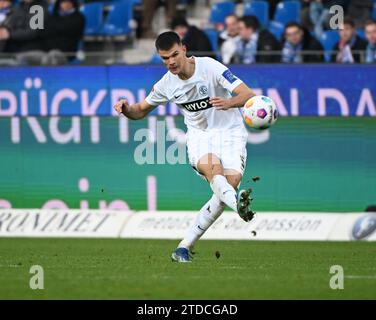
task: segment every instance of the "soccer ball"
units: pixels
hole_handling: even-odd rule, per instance
[[[261,130],[266,129],[270,127],[275,123],[277,119],[278,113],[276,105],[272,99],[266,96],[259,95],[251,98],[245,103],[243,110],[243,117],[246,124],[252,128]]]

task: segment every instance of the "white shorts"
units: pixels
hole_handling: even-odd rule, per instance
[[[231,169],[237,171],[243,175],[245,167],[247,155],[246,147],[248,134],[246,130],[239,129],[231,130],[202,130],[189,128],[187,134],[187,146],[189,162],[194,169],[199,173],[197,167],[198,161],[205,155],[211,153],[215,155],[219,158],[224,169]]]

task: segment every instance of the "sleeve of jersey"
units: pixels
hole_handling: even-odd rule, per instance
[[[213,60],[213,67],[216,77],[217,80],[219,84],[220,85],[231,92],[239,85],[244,82],[242,80],[237,77],[224,65],[217,61]]]
[[[161,81],[158,81],[153,87],[151,91],[147,97],[146,96],[145,100],[148,104],[154,106],[167,104],[168,100],[164,92],[163,93],[162,85]]]

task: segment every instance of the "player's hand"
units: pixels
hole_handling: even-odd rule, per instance
[[[127,100],[123,99],[120,100],[116,103],[114,107],[115,109],[119,114],[119,115],[123,113],[128,109],[129,105]]]
[[[231,108],[230,104],[228,99],[225,99],[221,97],[212,97],[211,99],[210,97],[209,103],[213,105],[217,110],[227,110]]]

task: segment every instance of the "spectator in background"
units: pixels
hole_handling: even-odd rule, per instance
[[[12,8],[12,0],[0,0],[0,25],[2,25],[6,19]]]
[[[44,10],[45,18],[47,15],[47,2],[43,0],[23,0],[18,6],[13,8],[12,11],[11,17],[5,27],[0,27],[0,40],[6,40],[6,43],[4,51],[10,53],[29,53],[31,63],[34,62],[33,57],[37,58],[43,48],[43,41],[42,37],[45,30],[30,28],[30,21],[33,16],[30,13],[30,8],[34,5],[40,5]]]
[[[44,45],[47,52],[42,63],[43,64],[54,65],[63,64],[74,59],[79,46],[81,39],[82,41],[85,24],[85,18],[79,10],[79,5],[78,0],[57,0],[54,5],[52,15],[48,17]]]
[[[236,15],[230,15],[225,18],[225,24],[226,28],[219,36],[219,44],[222,60],[224,64],[228,64],[231,62],[231,58],[234,56],[236,49],[236,40],[239,39],[239,23],[238,19]]]
[[[267,63],[270,62],[280,62],[280,55],[272,52],[280,51],[280,45],[276,38],[266,29],[260,29],[260,25],[258,19],[254,16],[245,16],[239,20],[239,38],[236,42],[236,50],[234,58],[235,63],[249,64],[257,62]],[[263,54],[259,54],[261,50]]]
[[[343,26],[339,30],[340,39],[338,43],[334,46],[333,51],[336,51],[337,53],[332,55],[332,62],[343,63],[348,63],[361,62],[361,55],[360,51],[365,51],[367,44],[361,37],[357,36],[354,22],[350,17],[345,17]]]
[[[166,9],[166,22],[167,26],[169,26],[176,14],[176,0],[143,0],[143,5],[142,36],[145,38],[154,38],[157,36],[152,29],[153,18],[159,5],[164,5]]]
[[[0,41],[0,53],[4,51],[6,43],[5,35],[10,27],[11,22],[12,8],[12,0],[0,0],[0,29],[3,34],[4,39]],[[0,36],[1,38],[1,34],[0,32]]]
[[[285,26],[284,35],[285,40],[283,45],[282,54],[282,62],[287,63],[299,63],[306,62],[313,63],[324,62],[323,48],[319,41],[310,35],[309,31],[302,28],[298,23],[294,22],[290,22]],[[318,51],[314,53],[309,53],[305,54],[305,51]]]
[[[210,56],[215,57],[215,53],[212,52],[212,47],[209,39],[205,33],[201,30],[194,26],[189,25],[185,18],[178,17],[172,20],[171,29],[178,34],[181,39],[183,44],[187,47],[187,51],[192,53],[196,56]]]
[[[366,22],[365,27],[365,34],[368,42],[366,50],[366,63],[376,63],[376,21],[374,20],[370,20]]]
[[[219,43],[218,41],[219,47],[228,39],[232,39],[235,37],[239,34],[238,19],[236,15],[233,14],[228,16],[225,19],[225,28],[219,35]]]

